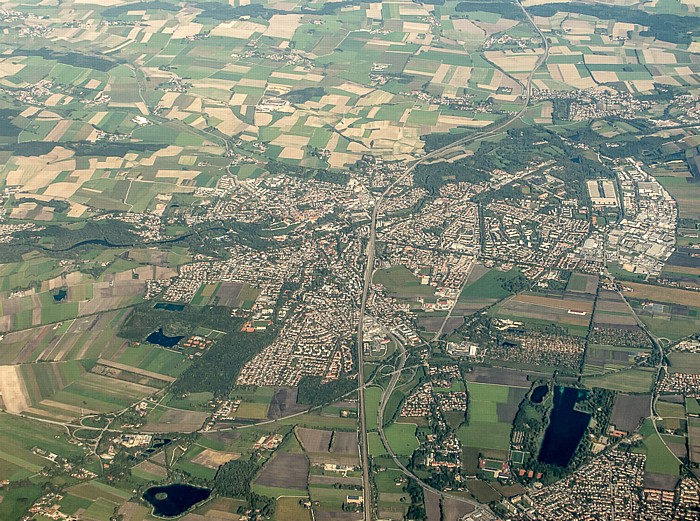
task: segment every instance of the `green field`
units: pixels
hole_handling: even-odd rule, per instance
[[[299,503],[299,499],[295,498],[285,498],[283,497],[276,500],[274,519],[276,521],[300,521],[311,520],[311,511],[305,508]]]
[[[260,485],[253,483],[250,488],[258,494],[274,498],[285,497],[305,497],[309,494],[305,490],[293,489]]]
[[[48,460],[32,450],[36,448],[46,452],[52,452],[66,458],[71,458],[85,455],[84,449],[75,444],[71,444],[63,428],[47,424],[40,424],[32,420],[9,415],[5,413],[0,413],[0,479],[7,479],[15,481],[34,475],[42,469],[50,464]]]
[[[434,295],[434,288],[429,285],[422,285],[419,279],[411,272],[403,266],[393,266],[393,267],[376,271],[373,278],[373,283],[383,285],[389,293],[402,297],[419,296],[430,296]]]
[[[668,355],[669,363],[669,368],[671,372],[678,372],[700,374],[700,355],[693,353],[673,352]]]
[[[412,424],[395,423],[385,428],[385,434],[389,445],[394,452],[399,456],[410,456],[420,445],[418,440],[415,434],[416,430],[416,426]]]
[[[32,484],[7,491],[0,492],[3,501],[0,501],[0,519],[9,521],[13,521],[21,519],[26,511],[42,494],[42,489],[41,485]]]
[[[502,283],[514,278],[521,274],[516,267],[507,272],[503,272],[492,269],[478,279],[473,283],[465,287],[459,298],[476,298],[501,299],[510,295],[511,293],[502,287]]]
[[[169,376],[177,377],[192,363],[184,355],[173,350],[163,348],[150,344],[145,343],[138,346],[126,349],[117,362],[145,370]]]
[[[498,409],[498,404],[508,404],[510,400],[510,387],[500,385],[477,383],[468,383],[469,403],[469,423],[460,427],[457,432],[458,437],[464,446],[485,449],[507,450],[510,444],[511,423],[499,422]]]
[[[622,370],[614,373],[610,373],[602,376],[584,377],[583,382],[589,387],[598,387],[623,392],[649,392],[655,372],[652,368],[635,367],[630,369]]]
[[[369,431],[378,429],[378,411],[381,395],[383,391],[380,387],[368,387],[365,391],[366,415],[366,423],[368,432]]]
[[[566,289],[568,291],[585,292],[586,290],[589,277],[585,275],[577,273],[573,273],[570,278],[567,284]]]
[[[645,472],[673,475],[679,475],[680,471],[680,463],[676,458],[666,447],[651,421],[646,419],[638,432],[645,437],[642,445],[633,451],[646,455],[647,457],[645,468]]]

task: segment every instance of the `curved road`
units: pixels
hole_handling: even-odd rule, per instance
[[[537,60],[524,85],[524,94],[522,108],[511,117],[481,132],[477,132],[426,154],[416,161],[385,189],[375,202],[371,217],[368,243],[366,249],[366,263],[357,332],[359,424],[360,449],[363,472],[364,521],[372,521],[373,510],[370,478],[366,421],[366,410],[364,390],[363,330],[367,299],[374,269],[376,253],[376,227],[382,201],[396,186],[410,176],[418,165],[441,157],[461,148],[465,144],[497,134],[519,119],[527,110],[531,99],[532,81],[537,71],[548,60],[550,49],[549,42],[519,0],[515,1],[532,27],[542,40],[544,47],[544,52]],[[482,508],[473,502],[464,498],[436,490],[411,473],[397,458],[388,444],[381,424],[386,404],[393,391],[406,360],[404,346],[397,370],[382,396],[378,412],[379,426],[379,433],[383,443],[397,466],[407,475],[416,480],[420,485],[441,495],[460,501],[472,504],[477,508]],[[491,515],[482,509],[484,521]]]

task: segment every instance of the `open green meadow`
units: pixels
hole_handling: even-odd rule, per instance
[[[394,452],[400,456],[410,456],[419,446],[419,442],[415,434],[416,430],[416,426],[412,424],[400,423],[395,423],[385,428],[385,434],[389,445]]]
[[[505,273],[497,270],[491,270],[482,276],[473,283],[465,287],[461,294],[460,298],[476,298],[501,299],[512,294],[502,286],[503,283],[516,277],[520,274],[519,270],[515,268]]]
[[[464,446],[485,449],[508,450],[510,443],[511,421],[504,421],[499,416],[499,405],[517,405],[518,401],[517,394],[512,392],[510,387],[501,385],[477,383],[470,382],[468,386],[469,406],[468,405],[469,423],[460,427],[457,431],[457,435]]]
[[[373,283],[383,285],[389,293],[394,294],[400,297],[423,296],[430,296],[434,295],[434,288],[429,285],[422,285],[416,276],[403,266],[393,266],[393,267],[376,271],[373,278]]]
[[[589,387],[598,387],[623,392],[648,392],[652,386],[652,382],[655,372],[653,368],[635,367],[634,368],[626,369],[600,376],[583,377],[584,384]]]
[[[673,475],[679,475],[680,469],[680,463],[676,457],[666,448],[659,434],[650,420],[645,420],[639,432],[644,438],[641,446],[633,450],[638,453],[645,454],[647,458],[645,468],[645,472]]]

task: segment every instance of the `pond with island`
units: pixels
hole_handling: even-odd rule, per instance
[[[194,506],[206,500],[210,497],[211,493],[209,489],[194,486],[186,484],[172,484],[164,486],[150,487],[144,492],[143,497],[153,508],[153,515],[161,517],[176,517],[185,513]]]

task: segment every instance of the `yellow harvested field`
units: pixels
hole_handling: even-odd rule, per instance
[[[287,40],[292,38],[304,15],[292,14],[274,14],[269,22],[269,27],[265,30],[264,35],[270,37],[279,38]]]
[[[562,27],[568,34],[577,35],[589,35],[594,33],[595,27],[595,23],[585,20],[572,18],[566,20],[562,23]]]
[[[359,155],[350,154],[341,152],[332,152],[328,160],[329,164],[332,168],[341,168],[347,165],[355,163],[360,157]]]
[[[642,53],[647,64],[654,64],[665,65],[678,63],[677,62],[676,56],[670,52],[664,50],[658,49],[644,49]]]
[[[184,180],[191,180],[198,176],[201,172],[200,171],[186,170],[159,169],[156,174],[156,178],[169,178],[178,179],[180,183]]]
[[[289,134],[283,134],[278,137],[271,142],[272,144],[284,147],[300,148],[307,145],[309,141],[309,136],[304,136]]]
[[[613,27],[612,34],[613,38],[626,38],[629,32],[635,31],[637,29],[642,27],[631,23],[620,22],[616,22]]]
[[[254,122],[257,127],[261,127],[269,125],[272,122],[273,118],[272,114],[265,112],[256,112],[254,118]]]
[[[229,108],[214,108],[208,107],[206,110],[207,115],[216,118],[221,121],[216,127],[218,130],[227,135],[234,135],[248,128],[247,124],[239,120]]]
[[[192,459],[191,462],[212,469],[218,469],[218,467],[230,461],[237,460],[242,456],[238,453],[217,451],[210,449],[206,449]]]
[[[68,129],[69,129],[73,122],[70,120],[63,120],[58,122],[50,132],[45,136],[45,141],[52,142],[59,141]]]
[[[23,111],[22,111],[20,115],[27,118],[32,116],[36,114],[40,110],[39,107],[30,106]]]
[[[101,122],[108,114],[107,112],[97,112],[90,118],[89,123],[92,125],[99,125]]]
[[[178,24],[173,33],[172,36],[173,39],[181,39],[189,37],[194,36],[200,33],[202,29],[202,24],[193,22],[185,23]]]
[[[561,82],[576,88],[588,88],[593,87],[597,84],[591,77],[581,78],[575,64],[548,64],[548,69],[553,79]]]
[[[376,90],[368,95],[362,98],[357,102],[357,106],[372,106],[378,108],[379,105],[383,105],[389,103],[395,97],[392,93],[380,90]]]
[[[16,365],[10,366],[4,365],[0,367],[0,394],[2,398],[5,410],[13,414],[17,414],[27,409],[30,405],[30,400],[20,372],[20,366]]]
[[[287,159],[292,159],[299,160],[303,159],[304,155],[304,151],[302,149],[290,147],[285,147],[282,151],[279,156],[280,158]]]
[[[424,34],[430,32],[430,25],[425,23],[413,22],[407,22],[407,21],[403,23],[403,31],[410,33],[417,33]]]
[[[95,89],[100,86],[101,82],[99,80],[92,78],[94,79],[91,79],[86,83],[85,87],[89,89]]]
[[[617,82],[618,78],[616,72],[612,71],[593,71],[591,72],[593,79],[599,83],[608,83]]]
[[[492,122],[488,120],[477,120],[473,118],[449,115],[444,115],[442,114],[438,116],[438,125],[441,126],[452,127],[459,126],[482,127],[489,125]]]
[[[515,53],[508,51],[486,51],[484,54],[487,59],[495,64],[506,72],[514,72],[529,71],[533,69],[539,57],[539,55],[535,53]]]
[[[432,80],[431,78],[431,83],[435,83],[437,84],[442,83],[447,75],[451,69],[451,65],[442,63],[434,74]]]
[[[180,97],[180,93],[176,92],[166,92],[160,100],[159,105],[165,109],[169,109],[172,108],[176,100]]]
[[[89,163],[90,167],[96,169],[115,169],[122,168],[123,164],[123,159],[118,157],[107,157],[102,160],[97,159],[99,158],[90,158]]]
[[[354,83],[346,82],[337,87],[337,88],[346,92],[359,96],[365,96],[373,91],[374,89],[370,87],[366,87],[362,85]]]
[[[485,31],[478,26],[473,22],[466,18],[452,20],[453,26],[456,31],[463,32],[470,35],[479,36],[483,36]]]
[[[369,19],[382,20],[382,4],[378,2],[373,3],[369,3],[366,14]]]
[[[449,85],[453,87],[466,87],[470,77],[472,73],[472,68],[464,66],[456,66],[454,73],[449,81]]]
[[[25,66],[24,64],[10,61],[8,59],[0,62],[0,77],[5,77],[14,75],[21,71]]]
[[[649,92],[655,89],[654,85],[656,80],[630,80],[624,82],[630,91],[645,92]]]

